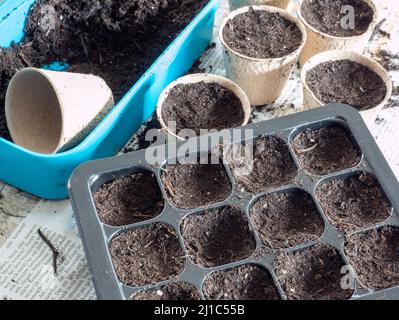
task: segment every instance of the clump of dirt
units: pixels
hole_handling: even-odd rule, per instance
[[[183,272],[185,265],[185,257],[176,234],[173,228],[165,224],[157,223],[143,228],[135,229],[124,232],[114,238],[111,242],[109,248],[112,258],[116,274],[121,282],[127,285],[134,286],[142,286],[168,280],[176,277]]]
[[[228,21],[223,30],[223,38],[229,47],[239,53],[253,58],[266,59],[283,57],[297,50],[302,45],[303,36],[299,27],[293,22],[283,17],[281,14],[268,12],[264,10],[256,10],[250,9],[249,11],[235,16],[234,18]]]
[[[202,81],[197,83],[180,84],[171,89],[162,106],[162,117],[166,125],[170,122],[175,122],[177,134],[184,129],[190,129],[195,131],[196,135],[200,135],[200,129],[205,129],[209,130],[213,129],[220,130],[241,126],[244,122],[245,116],[241,101],[233,92],[216,83],[206,83]]]
[[[9,82],[16,71],[28,66],[40,67],[55,61],[67,62],[70,66],[69,71],[94,74],[103,78],[113,91],[117,103],[158,56],[210,0],[152,0],[150,5],[148,1],[114,0],[99,1],[85,0],[37,0],[30,11],[25,28],[25,39],[19,44],[13,44],[11,48],[0,50],[0,128],[6,128],[4,116],[4,95]],[[6,130],[0,130],[0,137],[9,138]]]
[[[245,145],[234,145],[230,147],[226,154],[226,160],[234,176],[240,190],[252,193],[256,193],[265,191],[271,188],[286,185],[292,182],[297,175],[298,170],[285,142],[279,138],[272,136],[257,138],[254,142],[249,142]]]
[[[184,241],[190,256],[195,263],[203,267],[214,267],[241,260],[248,258],[254,251],[256,247],[256,242],[243,212],[236,208],[228,206],[217,210],[210,210],[200,215],[191,215],[184,219],[181,228]]]
[[[324,228],[324,224],[310,195],[303,191],[299,190],[295,190],[291,192],[269,194],[258,199],[250,210],[251,219],[258,234],[263,243],[270,248],[282,249],[316,240],[323,234]]]
[[[328,0],[304,0],[301,6],[301,12],[304,19],[312,26],[318,30],[331,36],[344,37],[358,36],[365,33],[368,29],[374,18],[374,10],[363,0],[336,0],[332,1]],[[354,8],[354,26],[348,25],[349,20],[344,18],[348,16],[348,11],[344,10],[346,5]]]
[[[374,57],[386,70],[391,71],[398,71],[399,69],[399,54],[394,54],[386,50],[382,49],[378,50],[374,56]]]
[[[164,207],[164,201],[158,183],[154,174],[147,171],[142,171],[103,184],[93,195],[98,214],[101,221],[112,226],[120,226],[132,224],[153,218],[161,213]]]
[[[345,252],[350,262],[353,266],[360,281],[367,287],[375,289],[384,289],[399,285],[399,274],[397,268],[399,261],[398,249],[399,245],[399,229],[394,227],[384,227],[377,230],[371,230],[364,233],[356,234],[349,236],[345,247]]]
[[[227,271],[215,272],[211,274],[205,279],[203,287],[205,298],[209,300],[280,300],[279,294],[271,276],[267,270],[255,265],[243,265]]]
[[[323,128],[314,130],[309,128],[295,137],[292,142],[292,146],[303,168],[312,174],[319,175],[323,175],[357,166],[361,159],[361,152],[352,142],[348,133],[343,128],[337,127],[325,127]]]
[[[184,282],[178,282],[174,283],[168,284],[158,289],[148,290],[139,292],[132,296],[131,300],[163,300],[176,301],[201,300],[200,295],[196,288],[192,285]]]
[[[276,274],[288,299],[291,300],[343,300],[350,299],[353,293],[353,289],[342,289],[341,284],[342,277],[341,270],[345,263],[337,250],[331,246],[323,245],[317,245],[310,248],[290,253],[281,253],[278,257],[275,263]]]
[[[232,191],[232,187],[226,171],[222,163],[214,164],[186,163],[168,164],[162,168],[161,179],[167,194],[169,200],[172,204],[181,209],[192,209],[197,207],[201,207],[226,200],[230,195]]]
[[[387,93],[387,88],[382,78],[368,67],[347,59],[339,60],[321,63],[309,70],[306,76],[306,82],[310,89],[320,101],[326,104],[333,103],[341,103],[350,105],[360,111],[367,110],[378,105],[384,100]]]
[[[368,173],[361,172],[352,176],[342,179],[333,180],[322,184],[316,189],[316,195],[324,211],[332,225],[338,229],[347,232],[351,232],[359,228],[368,227],[377,223],[382,222],[390,217],[391,205],[385,196],[381,187],[376,179]]]

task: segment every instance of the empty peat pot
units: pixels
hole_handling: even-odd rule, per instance
[[[97,125],[114,105],[112,92],[103,79],[96,76],[64,72],[59,72],[33,68],[25,68],[16,73],[10,82],[6,95],[5,109],[7,124],[14,143],[31,151],[46,154],[50,154],[66,150],[73,147],[83,140]]]
[[[238,84],[248,96],[252,106],[262,105],[274,102],[279,97],[289,78],[298,59],[307,37],[305,27],[298,19],[282,9],[268,6],[246,6],[233,11],[223,20],[220,30],[219,36],[224,48],[224,58],[227,76]]]
[[[303,65],[310,58],[320,52],[331,50],[347,50],[362,53],[368,42],[373,32],[378,20],[378,15],[377,10],[372,0],[302,0],[298,14],[299,18],[305,25],[308,37],[300,57],[300,64]]]
[[[206,130],[222,130],[246,125],[249,120],[251,109],[250,103],[248,98],[244,91],[234,82],[226,78],[220,76],[209,74],[192,74],[179,78],[164,89],[159,98],[156,112],[162,128],[166,129],[171,137],[182,140],[187,136],[188,130],[196,135],[201,135],[201,129]]]
[[[320,53],[312,57],[303,67],[301,73],[301,80],[303,85],[304,103],[304,109],[310,109],[320,107],[330,103],[342,103],[350,105],[356,108],[361,114],[366,123],[370,123],[375,120],[378,113],[388,101],[392,93],[392,82],[390,77],[386,70],[374,60],[356,52],[339,50],[334,50]]]
[[[288,7],[291,1],[292,0],[229,0],[230,10],[234,10],[241,7],[249,5],[266,5],[280,8],[286,10],[287,10]]]

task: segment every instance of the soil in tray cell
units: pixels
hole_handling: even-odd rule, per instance
[[[321,237],[324,231],[324,224],[319,214],[315,204],[310,195],[303,191],[299,190],[289,191],[290,192],[269,194],[258,199],[254,204],[250,211],[251,219],[255,229],[263,243],[270,248],[282,249],[316,240]]]
[[[372,8],[363,0],[304,0],[301,7],[301,11],[304,18],[308,23],[316,29],[329,35],[339,37],[348,37],[361,35],[366,32],[373,19],[374,12]],[[344,19],[348,14],[346,11],[342,12],[343,6],[350,6],[354,8],[354,28],[348,27],[344,28],[341,21],[347,23],[346,19]]]
[[[241,54],[252,58],[265,59],[283,57],[297,50],[300,46],[302,42],[302,33],[298,26],[293,22],[285,18],[278,13],[273,13],[262,10],[249,10],[248,12],[237,15],[227,23],[223,31],[223,37],[227,45],[232,49]]]
[[[228,150],[226,160],[233,174],[240,191],[244,191],[254,193],[265,191],[271,188],[287,185],[291,183],[297,175],[298,170],[291,155],[287,146],[284,141],[276,137],[269,136],[256,139],[254,142],[249,142],[245,145],[234,145]]]
[[[168,280],[176,277],[183,272],[185,265],[185,255],[175,232],[173,228],[165,224],[159,223],[140,228],[131,230],[122,233],[114,238],[110,243],[109,248],[117,276],[122,283],[132,286],[142,286]]]
[[[383,228],[371,230],[364,233],[354,234],[348,237],[345,247],[345,252],[351,264],[354,268],[357,276],[363,285],[373,289],[384,289],[399,285],[399,234],[399,229],[395,227],[383,227]]]
[[[132,296],[131,300],[171,300],[169,301],[176,300],[200,300],[200,295],[197,289],[193,285],[183,282],[177,282],[175,283],[168,284],[158,289],[148,290],[139,292]]]
[[[391,210],[391,206],[377,180],[370,174],[361,172],[346,178],[333,180],[323,183],[316,189],[316,195],[321,205],[331,224],[338,229],[342,231],[349,232],[354,231],[355,229],[367,227],[384,221],[390,217]]]
[[[305,170],[312,174],[319,175],[323,175],[354,167],[361,161],[361,153],[357,146],[353,144],[348,133],[343,128],[332,126],[314,130],[309,128],[296,136],[292,142],[292,146],[301,165]]]
[[[243,124],[245,116],[240,99],[231,91],[217,83],[213,83],[197,82],[199,83],[180,84],[173,88],[164,102],[162,108],[162,116],[166,125],[171,122],[176,122],[177,133],[184,129],[189,129],[194,130],[197,135],[200,135],[200,129],[205,129],[209,130],[213,129],[220,130],[237,127]]]
[[[179,164],[168,165],[164,166],[162,171],[161,178],[169,200],[173,205],[181,209],[191,209],[208,205],[226,200],[230,195],[232,191],[232,187],[229,179],[223,164],[177,163]]]
[[[153,218],[161,213],[164,207],[164,201],[156,178],[153,173],[146,171],[134,173],[128,176],[123,177],[104,184],[93,195],[99,218],[104,223],[114,226],[120,226],[132,224]]]
[[[254,251],[256,247],[256,243],[253,234],[250,229],[244,213],[239,209],[227,206],[221,209],[208,210],[204,213],[199,215],[195,214],[191,215],[184,219],[181,228],[184,241],[190,257],[197,264],[203,267],[214,267],[241,260],[248,258]]]
[[[339,60],[322,63],[317,65],[308,72],[305,80],[310,89],[320,101],[326,104],[333,103],[342,103],[352,106],[360,111],[367,110],[380,104],[384,99],[387,93],[387,88],[382,78],[376,73],[367,67],[350,60]]]
[[[117,103],[155,60],[210,0],[152,0],[150,6],[147,1],[116,0],[103,1],[81,0],[36,0],[28,16],[25,28],[25,37],[21,44],[16,44],[11,48],[0,50],[0,137],[9,138],[4,116],[4,97],[9,81],[16,71],[28,66],[41,67],[56,61],[67,62],[70,66],[69,71],[94,74],[103,78],[113,91]]]
[[[353,291],[352,289],[343,289],[341,286],[342,275],[341,270],[345,263],[337,250],[330,246],[320,244],[313,247],[290,253],[281,253],[278,257],[275,263],[276,274],[288,299],[293,300],[342,300],[351,298]]]
[[[276,287],[271,276],[268,271],[261,267],[256,265],[243,265],[227,271],[214,272],[207,277],[204,282],[203,289],[205,298],[209,300],[279,300],[280,298]]]

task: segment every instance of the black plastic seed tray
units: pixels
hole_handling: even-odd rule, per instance
[[[399,277],[395,277],[395,270],[377,269],[374,275],[365,274],[364,265],[347,257],[346,243],[350,237],[391,227],[399,229],[399,184],[358,112],[349,106],[331,105],[278,119],[250,125],[245,128],[253,130],[253,136],[245,138],[275,137],[283,141],[292,159],[296,174],[287,182],[274,183],[258,192],[250,193],[237,183],[230,164],[223,161],[221,165],[231,185],[231,192],[225,193],[226,199],[213,204],[187,210],[177,208],[169,189],[162,182],[162,177],[172,159],[165,157],[159,165],[148,165],[144,156],[150,149],[84,164],[76,170],[70,180],[69,186],[71,200],[97,293],[99,299],[129,299],[138,292],[160,289],[169,284],[182,281],[194,286],[202,299],[216,297],[204,294],[204,287],[209,285],[209,275],[220,272],[220,277],[226,276],[225,271],[236,270],[239,274],[238,266],[251,265],[260,266],[268,275],[271,286],[280,299],[300,298],[305,291],[305,298],[327,299],[341,297],[352,299],[399,299]],[[163,275],[156,280],[134,286],[125,278],[119,280],[110,252],[110,242],[132,230],[145,230],[157,224],[169,225],[176,234],[176,240],[183,253],[176,253],[180,266],[168,275]],[[93,194],[104,184],[136,172],[151,172],[155,176],[165,202],[162,212],[154,218],[134,224],[117,227],[102,223],[97,213]],[[318,188],[331,181],[363,175],[373,176],[379,184],[382,197],[388,204],[388,217],[382,217],[373,222],[349,231],[339,226],[335,228],[331,219],[323,210],[324,206],[317,194]],[[304,243],[286,241],[280,248],[265,240],[269,235],[256,226],[252,212],[254,205],[267,195],[298,193],[307,194],[313,203],[322,232],[316,233]],[[213,212],[227,207],[237,208],[242,211],[242,224],[248,224],[248,228],[241,228],[245,233],[237,243],[247,243],[245,252],[231,252],[228,259],[215,259],[208,265],[198,258],[199,249],[193,251],[193,246],[182,232],[182,222],[189,217],[202,216],[205,211]],[[322,175],[316,175],[303,168],[292,142],[296,136],[308,129],[315,130],[327,127],[338,127],[346,132],[350,141],[359,153],[358,164]],[[349,275],[354,277],[353,290],[349,289],[342,295],[336,296],[326,288],[340,286],[344,273],[341,267],[350,264]],[[321,246],[337,253],[339,264],[335,265],[321,256],[311,257],[314,248]],[[392,248],[394,263],[399,262],[397,254],[398,243],[383,244],[385,237],[371,248],[380,252]],[[236,238],[221,226],[206,231],[219,233],[209,237],[234,242]],[[291,264],[285,268],[278,264],[276,258],[294,256]],[[207,154],[210,149],[221,147],[216,138],[211,146],[199,150],[199,154]],[[297,270],[295,285],[291,281],[296,267],[308,270]],[[118,251],[130,255],[129,249],[122,246]],[[295,261],[302,251],[305,263]],[[361,245],[357,255],[367,256],[367,250],[362,252]],[[242,144],[242,138],[237,138],[232,144]],[[193,139],[189,142],[196,146],[198,139]],[[393,236],[387,240],[398,241],[398,237]],[[324,274],[312,273],[312,269],[318,270]],[[388,281],[379,283],[379,278]],[[177,149],[174,144],[167,147]],[[311,152],[312,146],[304,151]],[[152,248],[149,243],[143,247]],[[317,284],[321,278],[325,282]],[[278,258],[284,262],[287,258]],[[177,157],[185,156],[178,153]],[[337,272],[341,274],[337,279]],[[228,243],[226,251],[230,248]]]

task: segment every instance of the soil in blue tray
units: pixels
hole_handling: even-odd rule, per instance
[[[147,2],[136,0],[111,0],[105,1],[77,0],[37,0],[29,13],[25,29],[25,39],[19,44],[14,44],[9,48],[0,50],[0,137],[10,139],[4,115],[4,102],[6,90],[9,82],[16,71],[29,66],[39,67],[50,64],[55,61],[65,62],[70,65],[69,71],[94,74],[103,77],[114,93],[115,99],[119,101],[151,64],[206,4],[210,0],[153,0],[149,6]]]

